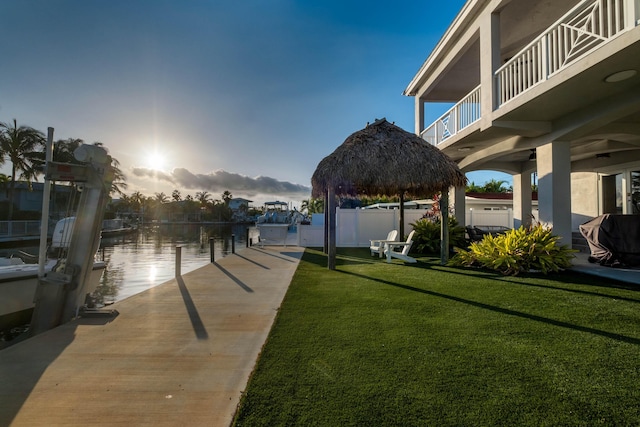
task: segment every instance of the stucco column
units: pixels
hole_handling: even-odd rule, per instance
[[[501,66],[500,49],[500,15],[495,13],[484,16],[480,26],[480,69],[481,91],[481,127],[484,129],[491,126],[490,117],[493,110],[498,107],[496,84],[494,73]]]
[[[425,107],[424,102],[418,94],[414,98],[415,106],[414,110],[415,118],[414,124],[415,134],[418,135],[424,130],[425,126],[425,119],[424,115]]]
[[[513,226],[517,229],[521,226],[527,227],[531,226],[532,201],[531,176],[530,172],[513,175],[513,208],[514,222]]]
[[[450,190],[449,199],[453,201],[454,211],[454,215],[457,221],[459,226],[466,226],[466,220],[465,216],[466,210],[466,204],[465,193],[466,187],[452,187]]]
[[[553,228],[553,234],[561,237],[561,244],[571,245],[572,238],[571,221],[571,186],[570,179],[571,175],[570,146],[568,142],[562,141],[554,141],[537,148],[538,190],[539,219],[542,224]]]

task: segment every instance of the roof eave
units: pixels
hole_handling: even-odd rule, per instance
[[[402,95],[409,96],[414,96],[418,95],[418,91],[426,78],[428,71],[435,68],[441,61],[444,53],[454,37],[467,21],[469,17],[479,4],[479,0],[467,0],[465,4],[449,26],[444,34],[434,48],[404,91]]]

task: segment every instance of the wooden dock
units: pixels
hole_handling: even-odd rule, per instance
[[[299,247],[268,246],[264,248],[246,248],[189,273],[110,306],[119,313],[115,318],[103,317],[81,318],[0,351],[0,425],[5,426],[111,426],[116,425],[139,426],[228,426],[279,308],[304,249]]]

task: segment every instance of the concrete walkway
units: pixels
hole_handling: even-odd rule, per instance
[[[576,253],[572,263],[571,270],[580,272],[601,277],[605,279],[611,279],[628,283],[640,285],[640,269],[636,267],[634,268],[614,268],[600,265],[596,263],[592,263],[588,262],[589,254],[581,253]]]
[[[120,313],[115,319],[82,318],[0,351],[0,426],[115,426],[228,426],[295,271],[304,248],[268,246],[264,248],[246,248],[194,271],[111,306]]]

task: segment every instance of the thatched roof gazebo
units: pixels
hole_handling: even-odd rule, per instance
[[[415,134],[406,131],[384,119],[380,119],[351,135],[331,154],[323,159],[318,165],[312,177],[312,197],[325,197],[325,232],[328,237],[329,269],[335,269],[335,196],[343,195],[354,196],[362,194],[371,196],[382,195],[392,196],[397,195],[400,199],[400,237],[404,237],[404,196],[427,197],[442,191],[441,205],[448,206],[447,194],[449,187],[466,186],[466,178],[454,161],[445,154]],[[443,247],[448,255],[448,209],[443,208]],[[446,256],[443,252],[443,263]]]

